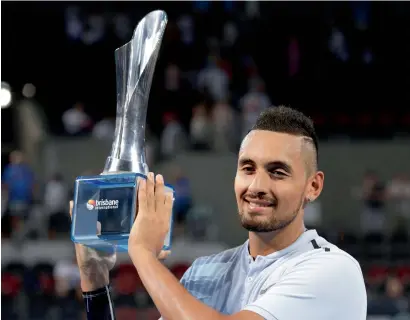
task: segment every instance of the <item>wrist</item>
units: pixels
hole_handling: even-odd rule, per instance
[[[94,273],[80,271],[80,276],[81,290],[84,292],[94,291],[109,285],[109,272],[101,272],[97,273],[93,272]]]
[[[130,258],[136,268],[139,264],[140,264],[144,265],[144,261],[148,260],[149,259],[157,259],[157,257],[154,252],[151,251],[141,246],[135,246],[129,254]]]

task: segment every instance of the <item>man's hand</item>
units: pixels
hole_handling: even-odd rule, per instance
[[[151,171],[145,179],[140,179],[138,189],[138,212],[130,234],[128,246],[129,254],[132,260],[138,257],[139,252],[143,251],[151,253],[155,257],[165,258],[170,253],[162,251],[164,241],[170,227],[169,223],[172,212],[173,198],[173,194],[165,191],[164,180],[162,175],[158,175],[154,179],[154,175]]]
[[[82,291],[93,291],[103,287],[109,284],[109,271],[114,267],[116,260],[116,255],[115,251],[111,252],[99,251],[76,243],[75,247],[77,262],[80,271],[81,283],[81,287]],[[72,214],[73,201],[70,201],[70,218]]]

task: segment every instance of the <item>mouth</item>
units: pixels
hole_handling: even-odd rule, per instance
[[[247,204],[249,211],[254,212],[262,212],[271,208],[275,206],[274,205],[272,202],[264,200],[248,200],[244,199],[244,200]]]

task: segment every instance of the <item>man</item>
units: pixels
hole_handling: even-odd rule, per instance
[[[24,234],[24,223],[28,218],[30,210],[30,205],[32,204],[35,187],[35,178],[32,170],[25,160],[23,153],[16,149],[15,151],[11,152],[9,157],[10,163],[5,168],[2,179],[2,186],[4,191],[7,192],[8,200],[8,207],[12,220],[13,236],[19,238]]]
[[[306,230],[303,222],[304,206],[319,196],[323,188],[324,174],[317,169],[318,145],[312,122],[300,112],[284,107],[268,109],[261,114],[253,128],[243,141],[240,149],[235,184],[235,191],[241,224],[249,231],[249,238],[243,245],[212,256],[197,259],[184,275],[180,283],[160,261],[167,253],[161,252],[163,241],[168,230],[168,220],[171,213],[172,199],[164,193],[163,178],[150,173],[146,182],[141,181],[138,193],[139,211],[131,232],[129,242],[129,253],[143,283],[163,318],[167,320],[203,319],[262,320],[287,320],[294,319],[335,320],[339,319],[366,320],[367,300],[363,276],[359,265],[355,259],[318,235],[315,230]],[[113,256],[96,263],[100,257],[93,251],[91,259],[86,255],[80,256],[86,249],[77,247],[84,295],[89,319],[114,319],[108,284],[108,270],[112,266]]]

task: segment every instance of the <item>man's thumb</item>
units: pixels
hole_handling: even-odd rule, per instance
[[[161,251],[158,257],[159,260],[165,260],[171,253],[171,251]]]

